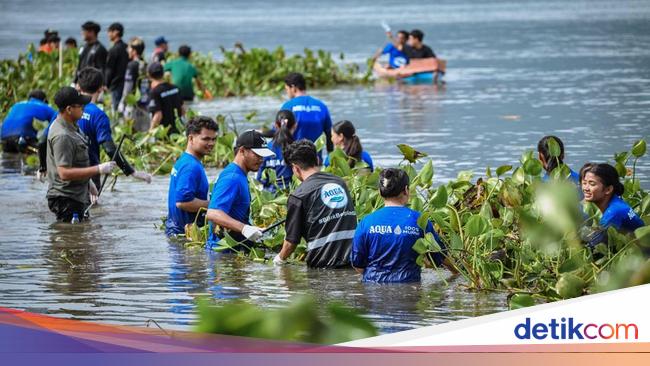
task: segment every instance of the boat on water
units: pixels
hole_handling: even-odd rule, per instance
[[[413,59],[406,65],[397,69],[393,69],[383,66],[377,62],[373,65],[373,69],[378,77],[388,79],[396,79],[406,83],[433,83],[435,79],[436,73],[444,74],[446,71],[446,60],[435,58],[426,58],[422,59]]]

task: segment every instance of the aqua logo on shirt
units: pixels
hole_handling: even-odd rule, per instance
[[[339,184],[333,183],[329,183],[324,185],[321,189],[320,196],[323,203],[327,206],[333,209],[342,208],[346,207],[348,202],[347,194],[343,188]]]

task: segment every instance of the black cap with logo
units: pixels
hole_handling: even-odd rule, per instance
[[[240,134],[237,139],[235,148],[243,147],[250,149],[259,156],[264,157],[268,157],[276,155],[272,150],[268,149],[267,144],[261,133],[257,131],[253,130],[249,130]]]

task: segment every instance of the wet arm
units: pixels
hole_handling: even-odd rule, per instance
[[[296,247],[296,245],[286,240],[284,240],[282,248],[279,254],[280,258],[280,259],[285,260],[292,254]]]
[[[207,208],[208,206],[208,202],[207,200],[203,200],[196,198],[195,197],[192,201],[184,202],[176,202],[176,207],[186,212],[190,212],[192,213],[197,212],[202,208]]]
[[[227,214],[223,211],[218,209],[208,209],[206,219],[226,229],[233,230],[239,232],[243,230],[245,224],[234,219]]]

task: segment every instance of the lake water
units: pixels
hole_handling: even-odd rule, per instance
[[[113,21],[124,22],[127,38],[136,34],[145,38],[148,53],[155,37],[164,33],[174,48],[184,42],[205,53],[241,40],[247,47],[283,47],[292,54],[306,47],[346,53],[346,62],[362,62],[384,43],[380,22],[384,19],[396,29],[422,28],[426,42],[448,63],[447,86],[383,84],[309,91],[329,104],[333,120],[353,120],[363,145],[381,167],[400,163],[396,143],[408,143],[434,159],[436,184],[453,177],[461,170],[484,171],[485,167],[515,163],[524,150],[533,149],[544,134],[556,134],[565,142],[567,163],[576,170],[586,161],[607,161],[614,153],[629,149],[634,141],[650,136],[650,1],[526,1],[440,2],[412,1],[406,4],[376,0],[365,4],[331,0],[299,5],[288,1],[231,3],[207,1],[172,2],[165,0],[143,4],[130,1],[94,2],[0,1],[0,57],[14,57],[29,42],[37,42],[45,27],[57,28],[62,36],[79,36],[79,24],[93,18],[105,28]],[[210,255],[201,250],[186,250],[168,241],[154,226],[166,212],[167,177],[157,177],[151,186],[120,178],[115,191],[106,194],[91,223],[75,226],[54,224],[44,199],[46,187],[22,174],[18,163],[4,155],[0,177],[0,227],[0,305],[71,318],[140,325],[151,317],[167,327],[186,328],[193,322],[193,297],[205,293],[219,302],[242,298],[270,308],[290,301],[292,294],[311,293],[321,301],[338,300],[367,312],[384,333],[505,310],[505,295],[468,292],[446,272],[425,272],[422,285],[362,285],[352,271],[312,271],[298,265],[282,269]],[[194,108],[207,115],[230,114],[237,120],[255,109],[261,121],[270,121],[283,101],[282,97],[247,97],[195,103]],[[649,188],[650,158],[643,158],[637,166],[644,187]]]

